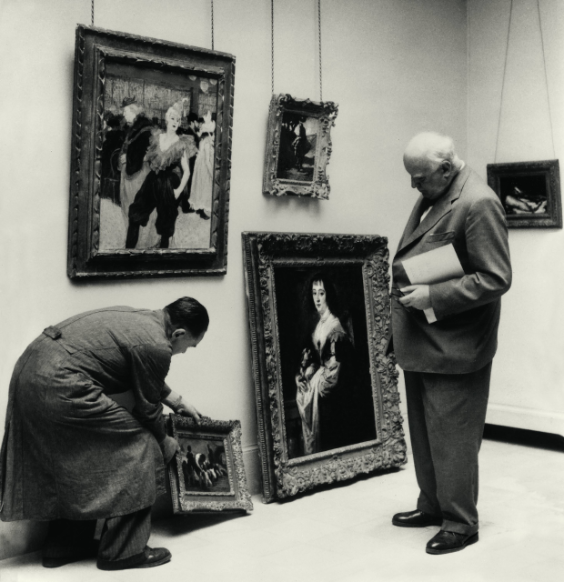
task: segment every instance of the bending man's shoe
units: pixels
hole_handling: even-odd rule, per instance
[[[442,530],[437,534],[427,543],[426,552],[430,554],[445,554],[459,551],[470,545],[479,541],[478,533],[468,535]]]
[[[151,548],[147,545],[142,554],[121,560],[114,561],[98,560],[97,567],[102,570],[118,570],[138,568],[146,568],[159,566],[168,563],[171,559],[171,553],[165,548]]]
[[[399,513],[394,515],[392,521],[393,525],[400,527],[425,527],[435,525],[442,525],[443,518],[425,513],[419,510],[415,510],[409,512]]]

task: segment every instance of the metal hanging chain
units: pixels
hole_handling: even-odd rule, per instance
[[[274,0],[271,0],[271,89],[273,95],[274,93]]]
[[[214,5],[213,0],[211,0],[211,49],[214,50]]]
[[[321,0],[318,0],[318,30],[319,52],[319,85],[320,101],[323,102],[322,93],[322,49],[321,26]]]
[[[91,0],[91,25],[94,26],[94,18],[95,4],[95,0]]]
[[[513,0],[511,0],[510,7],[510,12],[509,17],[507,38],[504,64],[502,84],[500,101],[500,105],[498,123],[496,141],[494,160],[495,164],[497,161],[497,154],[498,150],[499,140],[501,121],[503,102],[503,98],[505,82],[507,64],[509,43],[511,27],[511,23],[513,10]]]
[[[544,45],[542,26],[541,15],[539,3],[539,0],[537,0],[537,6],[538,18],[540,33],[542,50],[544,70],[547,99],[548,112],[549,116],[549,121],[551,133],[551,137],[553,153],[553,157],[556,158],[555,148],[554,141],[554,135],[551,112],[550,97],[548,84],[547,71],[545,52]]]

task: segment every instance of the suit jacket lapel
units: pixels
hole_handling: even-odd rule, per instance
[[[469,166],[465,166],[455,178],[448,192],[439,199],[432,207],[427,215],[413,230],[409,230],[420,215],[419,210],[423,201],[423,197],[419,198],[407,224],[398,252],[419,238],[429,230],[446,214],[450,212],[452,203],[459,197],[463,187],[470,174]]]

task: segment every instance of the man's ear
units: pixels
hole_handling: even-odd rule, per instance
[[[451,162],[448,160],[444,160],[441,162],[441,166],[443,173],[444,178],[448,178],[451,176],[453,167]]]
[[[176,329],[172,332],[171,340],[172,339],[179,339],[185,335],[186,333],[186,331],[184,329],[180,328]]]

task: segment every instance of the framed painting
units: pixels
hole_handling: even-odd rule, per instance
[[[293,195],[324,199],[329,199],[330,187],[326,169],[331,153],[331,141],[330,132],[338,112],[338,106],[332,102],[315,102],[294,98],[287,94],[272,95],[269,112],[263,183],[263,192],[274,196]]]
[[[168,466],[174,514],[205,512],[249,511],[253,509],[251,498],[247,488],[241,448],[241,426],[239,421],[218,421],[202,417],[199,423],[188,417],[171,414],[168,418],[169,433],[179,442],[181,450]]]
[[[263,482],[264,502],[290,497],[321,485],[347,480],[360,474],[402,466],[406,461],[406,448],[400,412],[394,353],[386,355],[390,318],[387,239],[377,236],[243,232],[243,242],[252,357],[252,371],[255,388]]]
[[[562,228],[562,216],[559,169],[558,159],[541,161],[497,164],[487,164],[487,170],[488,184],[499,196],[505,210],[509,228]]]
[[[68,275],[72,279],[143,277],[221,274],[226,273],[228,210],[235,57],[223,53],[80,25],[76,29],[69,216]]]

